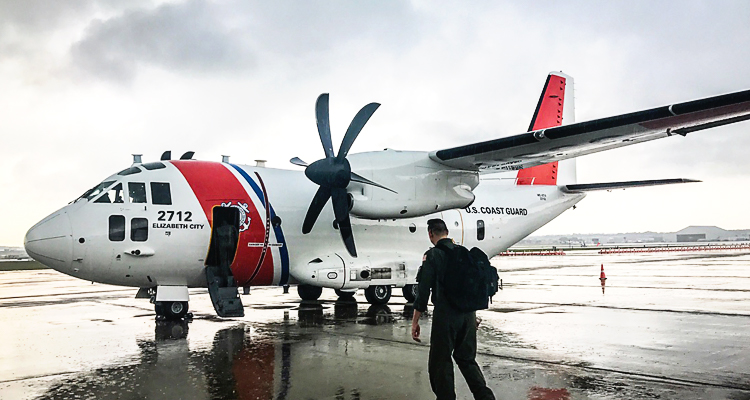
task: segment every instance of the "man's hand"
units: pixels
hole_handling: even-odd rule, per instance
[[[414,310],[412,322],[412,327],[411,331],[412,335],[412,339],[417,342],[421,342],[420,335],[421,330],[420,327],[419,323],[419,319],[422,313],[420,311]]]
[[[417,342],[421,342],[420,335],[420,327],[419,323],[412,323],[412,336],[413,340]]]

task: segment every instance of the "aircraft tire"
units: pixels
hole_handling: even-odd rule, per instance
[[[322,293],[322,287],[301,284],[297,286],[297,290],[298,294],[302,300],[313,301],[318,300]]]
[[[356,291],[343,291],[335,288],[335,292],[339,298],[340,299],[345,300],[349,300],[353,299],[353,298],[356,293]]]
[[[377,305],[383,305],[387,304],[390,299],[391,295],[391,287],[387,285],[373,285],[365,289],[365,296],[367,300],[370,304]]]
[[[406,301],[410,303],[413,303],[416,299],[417,294],[418,290],[418,285],[412,284],[407,284],[409,285],[405,285],[402,289],[403,295]]]
[[[188,309],[188,302],[172,301],[174,302],[164,302],[164,308],[165,316],[169,319],[180,319],[184,317],[187,313]]]

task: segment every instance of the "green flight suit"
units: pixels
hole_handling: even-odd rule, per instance
[[[455,360],[475,399],[480,400],[495,400],[494,394],[487,386],[480,368],[475,360],[477,347],[476,334],[476,319],[475,312],[461,312],[453,308],[444,297],[441,287],[448,259],[444,251],[435,247],[427,251],[417,276],[418,292],[414,305],[415,310],[425,313],[430,292],[432,292],[433,313],[428,368],[431,387],[438,400],[456,400],[454,381],[453,364],[451,357]],[[445,238],[437,242],[453,249],[454,245],[451,239]]]

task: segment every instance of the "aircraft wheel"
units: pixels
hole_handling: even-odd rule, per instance
[[[320,287],[309,285],[300,284],[297,287],[298,294],[302,300],[306,300],[311,301],[318,300],[318,299],[322,293],[322,287]]]
[[[377,305],[383,305],[387,304],[391,296],[391,287],[386,285],[374,285],[368,287],[365,291],[365,296],[367,300],[370,304]]]
[[[174,302],[166,302],[165,306],[166,316],[170,319],[179,319],[183,318],[186,314],[188,310],[188,302],[172,301]]]
[[[407,302],[412,303],[416,300],[416,298],[418,291],[418,285],[414,284],[407,284],[409,285],[405,285],[402,289],[403,295]]]
[[[339,298],[340,299],[345,300],[349,300],[353,299],[353,298],[356,293],[356,291],[343,291],[335,288],[335,292]]]

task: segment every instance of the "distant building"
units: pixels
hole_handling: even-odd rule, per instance
[[[676,234],[676,242],[680,243],[681,242],[691,242],[706,241],[706,234],[704,233],[694,233],[692,234]]]
[[[675,242],[686,242],[709,241],[724,241],[728,240],[733,236],[737,235],[734,233],[715,226],[690,226],[675,233]]]
[[[689,226],[675,233],[661,232],[616,233],[610,234],[597,233],[587,234],[578,233],[565,235],[551,235],[531,236],[521,241],[518,245],[553,245],[579,243],[623,244],[628,243],[673,243],[678,242],[682,243],[704,241],[748,241],[750,237],[750,230],[727,230],[714,226]]]

